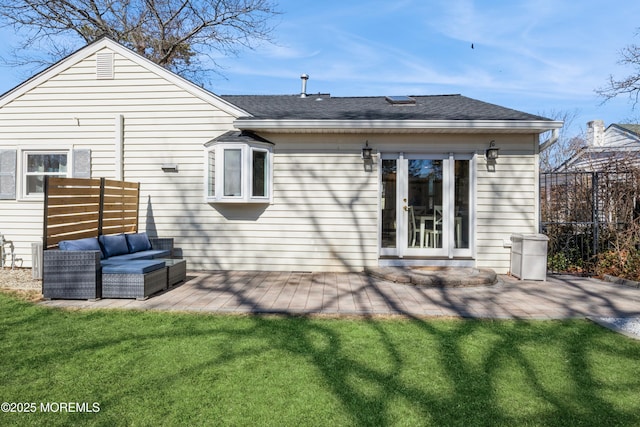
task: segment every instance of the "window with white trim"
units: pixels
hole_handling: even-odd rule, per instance
[[[206,202],[217,203],[270,203],[272,196],[271,184],[272,180],[272,144],[253,142],[217,142],[207,147],[206,158],[207,171],[206,184]]]
[[[22,169],[24,177],[23,193],[24,197],[42,196],[44,189],[44,180],[45,176],[68,177],[68,164],[69,156],[67,151],[23,151],[23,165]]]

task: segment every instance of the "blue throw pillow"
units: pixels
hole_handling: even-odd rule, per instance
[[[126,234],[126,237],[129,253],[133,253],[151,249],[152,247],[148,237],[144,231],[140,233],[130,234]]]
[[[103,258],[103,254],[97,238],[85,238],[81,239],[60,241],[58,244],[59,250],[74,251],[80,251],[89,250],[100,251],[101,259]]]
[[[125,235],[123,233],[118,235],[101,235],[99,238],[100,243],[101,243],[107,258],[128,253],[128,247]]]

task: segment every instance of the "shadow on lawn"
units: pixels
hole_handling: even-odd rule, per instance
[[[37,367],[50,375],[36,378],[44,384],[61,376],[59,369],[85,371],[77,398],[100,394],[103,408],[99,420],[114,419],[113,408],[121,408],[126,399],[151,400],[158,405],[156,416],[174,422],[171,406],[185,399],[180,387],[197,388],[196,398],[208,398],[212,406],[225,404],[210,397],[216,393],[230,393],[236,406],[228,411],[243,415],[238,403],[252,406],[251,381],[261,385],[257,389],[293,399],[305,388],[289,376],[289,382],[267,377],[274,372],[269,365],[260,365],[264,354],[276,354],[294,364],[310,366],[321,387],[319,401],[337,401],[351,425],[385,425],[418,421],[431,425],[636,425],[640,422],[633,396],[640,388],[637,366],[640,350],[635,342],[614,347],[611,333],[586,322],[545,322],[461,320],[448,322],[430,321],[406,314],[406,320],[387,320],[368,316],[358,321],[326,320],[303,316],[273,316],[229,317],[220,322],[207,322],[203,316],[127,312],[118,323],[122,331],[109,330],[113,319],[109,311],[70,312],[13,304],[0,317],[0,339],[23,349],[0,356],[3,366]],[[625,360],[615,366],[630,366],[629,373],[607,372],[602,360]],[[116,371],[132,377],[118,387],[103,386]],[[245,304],[260,305],[251,295],[251,287],[240,286],[236,291]],[[252,369],[256,376],[241,376],[246,383],[227,391],[239,370]],[[10,332],[41,330],[24,342],[8,337]],[[175,346],[161,363],[155,351],[165,341]],[[287,417],[303,424],[315,424],[301,411]],[[61,324],[64,334],[52,338],[46,325]],[[367,287],[385,297],[372,278]],[[305,405],[318,405],[315,397],[302,399]],[[625,397],[628,403],[613,404],[619,395]],[[269,412],[273,424],[278,422],[278,412]],[[241,279],[228,274],[228,286]],[[184,422],[199,424],[203,419],[189,419]],[[151,368],[150,364],[160,364],[167,369]],[[162,400],[152,396],[162,389]],[[280,391],[268,387],[290,387]],[[618,382],[608,376],[618,376]]]
[[[396,404],[406,405],[431,425],[519,425],[526,424],[563,425],[604,425],[637,423],[638,415],[612,403],[603,397],[640,389],[640,381],[631,379],[619,388],[601,381],[594,355],[630,358],[639,358],[639,350],[621,355],[621,349],[610,347],[599,339],[608,332],[586,322],[541,322],[460,320],[445,324],[426,320],[406,312],[382,291],[374,278],[368,278],[367,289],[372,290],[397,312],[404,313],[407,329],[419,329],[419,342],[409,342],[387,330],[386,320],[373,317],[363,317],[372,346],[378,346],[379,359],[387,361],[381,366],[374,360],[362,360],[347,337],[311,317],[299,316],[252,316],[255,327],[243,334],[260,333],[269,338],[269,348],[281,351],[312,364],[356,425],[386,425],[398,421]],[[252,286],[243,286],[231,274],[223,282],[232,290],[240,306],[260,307],[260,302],[252,298]],[[545,360],[545,348],[560,343],[561,349],[553,348],[550,354],[562,356]],[[414,373],[409,370],[421,365],[419,359],[424,359],[424,369],[434,371]],[[505,384],[505,377],[517,379],[518,384]],[[230,357],[244,357],[231,351]],[[325,345],[317,345],[319,336]],[[365,297],[356,291],[356,296]]]

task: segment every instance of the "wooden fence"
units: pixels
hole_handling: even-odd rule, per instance
[[[135,183],[98,178],[85,179],[79,178],[68,178],[46,177],[45,182],[44,221],[43,242],[45,250],[55,248],[60,241],[114,234],[127,233],[133,233],[138,231],[139,200],[139,183]]]

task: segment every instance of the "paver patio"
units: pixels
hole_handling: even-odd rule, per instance
[[[372,277],[362,273],[327,273],[222,271],[204,272],[189,271],[186,282],[143,301],[124,299],[103,299],[96,301],[72,300],[58,300],[42,301],[42,305],[54,307],[98,308],[209,312],[214,313],[277,313],[300,314],[444,316],[488,318],[555,319],[593,317],[640,317],[640,290],[589,278],[559,275],[549,277],[547,281],[521,281],[508,276],[500,276],[496,285],[459,288],[430,288],[397,283]]]

